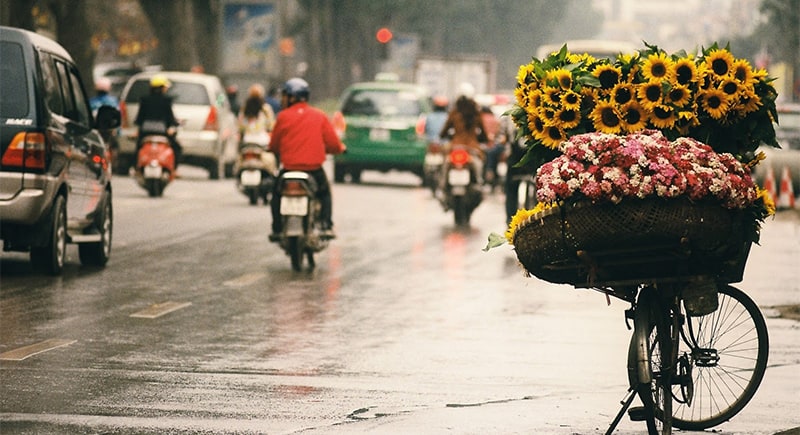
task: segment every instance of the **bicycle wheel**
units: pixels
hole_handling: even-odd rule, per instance
[[[762,380],[766,369],[769,348],[767,328],[764,318],[754,301],[740,290],[729,285],[721,285],[718,290],[719,308],[706,316],[695,317],[687,316],[681,332],[682,339],[680,343],[679,354],[687,369],[684,380],[673,387],[674,402],[673,417],[674,426],[686,430],[704,430],[728,420],[741,411],[754,395]]]
[[[672,425],[672,384],[674,361],[675,343],[678,338],[677,332],[673,325],[674,318],[671,314],[670,303],[660,299],[656,289],[647,287],[641,291],[637,304],[634,321],[634,331],[629,352],[629,376],[644,406],[645,418],[650,435],[671,434]]]

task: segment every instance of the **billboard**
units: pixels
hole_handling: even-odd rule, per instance
[[[225,73],[268,73],[270,69],[277,71],[279,67],[279,60],[278,43],[279,35],[278,28],[279,18],[276,4],[271,2],[242,0],[244,1],[227,1],[222,3],[221,50],[221,70]]]

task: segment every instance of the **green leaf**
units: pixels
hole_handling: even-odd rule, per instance
[[[497,233],[491,232],[488,237],[488,242],[485,248],[481,249],[485,252],[491,249],[504,245],[507,241],[504,236]]]

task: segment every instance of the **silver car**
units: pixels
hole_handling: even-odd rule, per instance
[[[156,74],[164,76],[172,83],[166,94],[173,98],[173,110],[177,119],[182,122],[178,130],[177,139],[183,149],[182,163],[203,167],[208,171],[210,179],[219,179],[221,174],[230,177],[235,160],[238,133],[236,121],[220,79],[213,75],[185,72],[158,71],[140,73],[131,77],[123,89],[120,100],[120,110],[122,114],[122,128],[120,138],[120,168],[127,168],[134,165],[138,130],[134,123],[139,107],[140,98],[150,92],[150,78]]]

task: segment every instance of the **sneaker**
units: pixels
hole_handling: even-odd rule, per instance
[[[280,233],[272,233],[270,234],[269,235],[269,241],[274,243],[275,242],[279,242],[281,238],[281,237]]]

